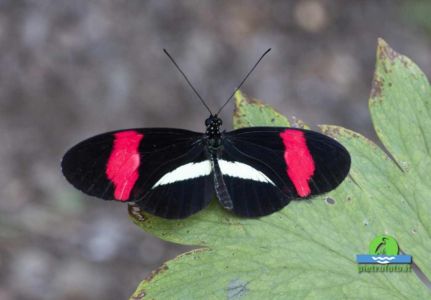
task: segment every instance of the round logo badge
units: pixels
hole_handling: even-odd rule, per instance
[[[379,235],[370,243],[369,250],[369,254],[374,255],[388,255],[393,256],[398,255],[399,251],[398,243],[397,242],[393,237],[386,235]]]

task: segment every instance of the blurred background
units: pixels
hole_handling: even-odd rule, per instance
[[[176,127],[202,131],[207,112],[161,50],[167,47],[213,110],[222,104],[261,53],[269,47],[273,48],[242,89],[249,96],[261,99],[286,115],[303,119],[314,127],[318,124],[336,124],[355,130],[375,140],[367,107],[375,59],[376,39],[381,36],[398,51],[407,55],[417,62],[427,75],[431,75],[431,1],[327,1],[309,0],[287,1],[158,1],[126,0],[122,1],[46,0],[0,0],[0,299],[127,299],[140,281],[166,260],[190,248],[164,242],[145,233],[128,220],[126,205],[102,201],[84,196],[73,188],[64,180],[59,167],[60,160],[66,149],[83,139],[102,132],[129,127]],[[231,102],[222,113],[226,129],[230,129],[233,106]]]

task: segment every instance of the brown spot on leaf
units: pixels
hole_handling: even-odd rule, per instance
[[[194,254],[206,251],[210,251],[210,249],[208,248],[198,248],[181,254],[176,257],[175,260],[180,259],[182,257],[188,256]],[[205,243],[203,240],[201,243]]]
[[[380,98],[382,93],[382,91],[383,79],[380,79],[376,76],[375,76],[372,82],[372,87],[370,97],[374,99],[376,98]]]
[[[378,56],[381,60],[385,60],[386,58],[393,62],[396,58],[400,57],[400,54],[398,53],[389,46],[383,39],[379,38],[378,41]]]
[[[240,108],[243,106],[240,104],[234,106],[234,111],[233,113],[234,117],[238,117],[236,118],[240,117]]]
[[[157,275],[168,270],[168,267],[165,263],[158,268],[156,270],[152,271],[150,275],[144,279],[144,281],[149,282]]]
[[[297,128],[305,129],[309,129],[309,127],[302,120],[297,118],[296,116],[292,116],[290,120],[289,120],[291,124],[292,127]]]
[[[401,61],[405,68],[410,68],[411,66],[411,61],[407,58],[406,57],[401,55],[401,57],[400,55]],[[416,76],[413,77],[416,78]]]
[[[255,104],[253,105],[263,106],[263,103],[260,101],[259,100],[248,97],[245,97],[245,101],[249,104]]]
[[[133,218],[138,221],[142,222],[146,220],[147,219],[142,213],[142,211],[138,206],[130,204],[128,206],[128,214]]]
[[[145,290],[141,291],[136,295],[134,295],[129,299],[134,300],[140,300],[144,298],[145,296],[145,291],[143,291]]]
[[[323,125],[318,127],[323,131],[321,132],[332,137],[334,137],[339,136],[341,132],[339,127],[329,126],[325,126]]]

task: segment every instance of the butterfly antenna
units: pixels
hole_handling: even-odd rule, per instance
[[[235,94],[241,87],[254,70],[267,53],[270,52],[271,48],[270,48],[265,51],[247,74],[237,87],[232,94],[227,100],[221,107],[217,112],[215,115],[218,115],[224,107],[225,107]]]
[[[210,113],[212,115],[213,115],[211,111],[208,106],[198,92],[191,83],[190,81],[185,74],[178,65],[166,49],[163,49],[164,52],[169,58],[178,70],[182,75],[188,84],[192,89],[194,92],[198,97],[202,103]]]

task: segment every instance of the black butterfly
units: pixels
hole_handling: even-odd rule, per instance
[[[179,219],[187,217],[205,208],[210,202],[214,194],[224,208],[244,217],[258,217],[267,215],[279,210],[288,204],[292,199],[305,198],[327,192],[338,186],[348,174],[351,162],[349,153],[342,145],[333,139],[317,132],[302,129],[281,127],[253,127],[221,132],[222,120],[217,116],[220,111],[233,96],[232,95],[215,115],[210,112],[210,117],[205,121],[206,133],[199,133],[181,129],[161,128],[130,129],[106,133],[90,138],[76,145],[67,152],[62,161],[62,171],[68,181],[78,189],[89,195],[108,200],[115,200],[123,202],[133,202],[143,210],[160,217],[171,219]],[[235,91],[241,86],[263,57],[271,49],[267,49]],[[190,84],[187,78],[165,49],[166,53]],[[205,106],[209,109],[192,85],[192,87]]]

